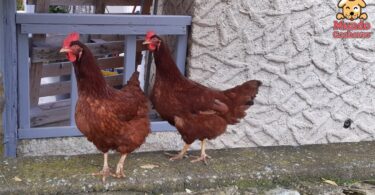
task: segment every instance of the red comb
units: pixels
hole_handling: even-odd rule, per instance
[[[150,39],[152,36],[156,35],[154,31],[148,31],[146,35],[146,39]]]
[[[63,45],[63,48],[69,47],[71,42],[76,41],[80,40],[79,39],[79,33],[75,32],[71,33],[64,39]]]

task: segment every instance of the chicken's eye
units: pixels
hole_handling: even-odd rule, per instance
[[[81,50],[82,52],[82,48],[80,46],[76,45],[72,45],[70,48],[73,52],[73,53],[78,54]]]
[[[78,45],[74,45],[73,44],[72,49],[78,49],[80,47]]]
[[[156,38],[152,38],[152,42],[157,43],[159,40]]]

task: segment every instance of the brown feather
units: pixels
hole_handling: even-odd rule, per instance
[[[83,44],[78,41],[75,43],[84,49],[79,60],[74,63],[74,67],[77,79],[78,89],[78,98],[75,115],[76,123],[79,130],[101,151],[105,153],[109,150],[116,150],[123,154],[130,153],[140,146],[145,140],[150,131],[150,126],[148,114],[147,100],[139,86],[138,77],[138,73],[134,73],[126,86],[121,90],[117,90],[107,85],[102,75],[94,57],[89,49]]]
[[[156,66],[156,72],[155,83],[150,98],[155,108],[161,116],[177,128],[185,142],[189,144],[198,139],[212,139],[225,132],[227,125],[236,123],[247,114],[244,112],[249,108],[257,93],[261,82],[256,80],[248,81],[236,87],[223,91],[218,90],[206,87],[200,84],[186,78],[181,74],[172,58],[169,50],[162,39],[158,48],[154,53],[154,57]]]

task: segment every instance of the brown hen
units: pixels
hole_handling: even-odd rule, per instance
[[[64,41],[63,48],[59,51],[66,53],[67,57],[73,64],[78,86],[78,97],[75,114],[75,118],[78,129],[104,154],[104,163],[102,171],[94,175],[102,175],[103,181],[111,174],[108,164],[108,150],[116,150],[122,155],[117,165],[116,172],[112,175],[119,178],[124,177],[123,166],[126,156],[139,147],[145,140],[150,131],[150,124],[148,116],[148,112],[147,99],[144,94],[139,85],[138,76],[138,72],[135,72],[122,90],[117,90],[106,84],[106,82],[97,64],[96,60],[88,47],[79,41],[79,34],[72,32]]]
[[[150,98],[155,108],[161,117],[176,127],[185,143],[186,143],[181,152],[177,155],[171,158],[171,160],[182,159],[191,144],[197,139],[201,140],[201,156],[191,162],[203,161],[207,164],[207,156],[205,152],[205,139],[213,139],[225,132],[227,125],[238,123],[241,118],[245,117],[247,109],[251,106],[261,84],[259,80],[251,80],[244,83],[233,88],[222,91],[206,87],[198,83],[186,78],[181,74],[171,56],[169,49],[162,39],[153,32],[148,32],[144,44],[148,45],[148,50],[153,52],[156,68],[156,75],[153,89]]]

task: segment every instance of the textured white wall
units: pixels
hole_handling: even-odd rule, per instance
[[[375,139],[375,40],[373,35],[370,39],[343,40],[332,38],[333,24],[338,9],[336,0],[213,0],[196,0],[190,1],[164,1],[165,5],[169,6],[168,10],[180,10],[193,15],[193,20],[188,67],[190,78],[207,86],[223,89],[229,88],[250,79],[258,79],[264,82],[254,106],[248,111],[248,115],[239,125],[228,127],[228,133],[211,143],[215,147],[230,147],[313,144],[339,142],[355,142]],[[375,25],[375,1],[368,0],[365,10],[369,16],[368,22]],[[350,117],[354,122],[351,128],[343,129],[343,122]]]

